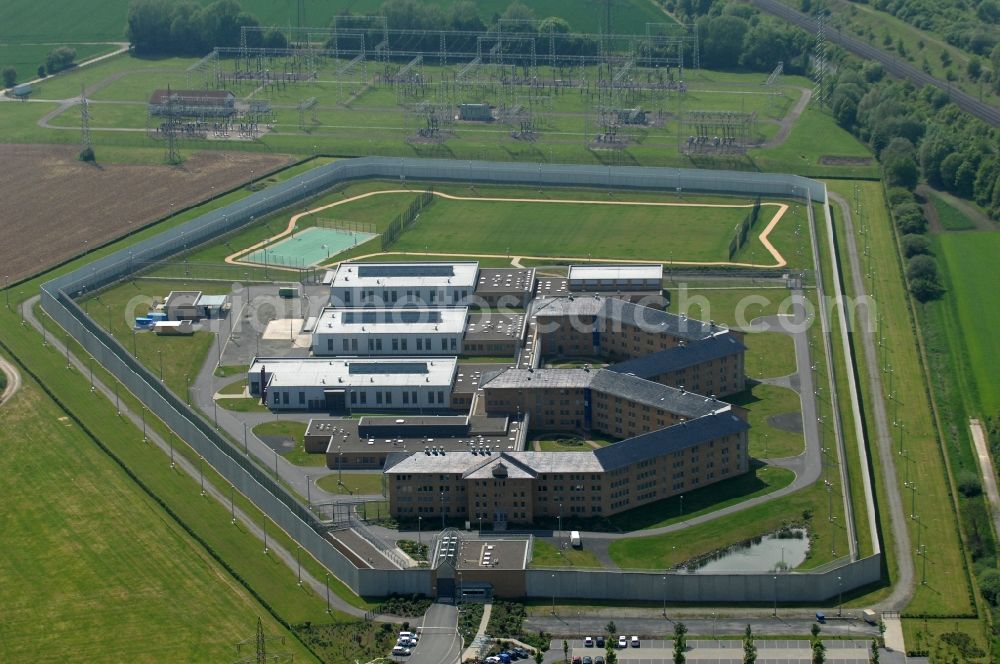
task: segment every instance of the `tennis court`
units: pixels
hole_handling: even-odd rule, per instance
[[[244,256],[243,260],[260,264],[294,267],[310,267],[321,263],[343,251],[354,247],[376,236],[372,233],[356,231],[315,227],[310,227],[297,232],[292,236],[260,249],[254,251]]]

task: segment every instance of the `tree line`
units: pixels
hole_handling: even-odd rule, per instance
[[[45,62],[39,65],[36,71],[37,78],[43,78],[75,66],[76,50],[67,46],[60,46],[51,50],[46,57]],[[11,88],[17,84],[18,74],[16,68],[9,66],[3,68],[0,72],[4,88]]]
[[[129,8],[126,21],[126,35],[136,53],[144,55],[156,54],[201,55],[216,47],[235,47],[240,45],[240,35],[242,27],[260,27],[260,21],[253,15],[245,11],[236,0],[217,0],[206,6],[190,0],[175,2],[171,0],[134,0]],[[285,37],[279,30],[248,33],[247,46],[282,48],[288,44]]]

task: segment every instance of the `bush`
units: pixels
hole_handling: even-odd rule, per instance
[[[1000,570],[994,569],[987,569],[980,574],[978,580],[981,592],[984,598],[993,606],[997,606],[1000,601]]]
[[[928,256],[915,256],[909,259],[906,270],[906,275],[908,280],[915,280],[926,279],[938,281],[939,277],[936,263],[932,257]]]
[[[15,67],[7,67],[3,69],[2,74],[3,86],[9,88],[15,85],[17,78],[17,73]]]
[[[967,470],[963,470],[958,473],[956,480],[957,487],[962,494],[967,497],[972,497],[979,496],[983,490],[979,476],[975,472]]]
[[[930,242],[925,236],[916,234],[909,234],[902,236],[901,241],[902,249],[905,257],[909,259],[914,256],[921,255],[932,255]]]
[[[940,283],[927,279],[918,279],[910,281],[909,289],[914,298],[921,302],[927,302],[938,298],[943,294],[944,290]]]
[[[72,66],[76,57],[76,50],[67,46],[62,46],[54,49],[47,55],[45,65],[46,70],[50,75],[66,69]]]
[[[924,234],[927,230],[927,222],[923,215],[918,209],[914,212],[906,205],[907,212],[895,216],[897,226],[903,235],[912,234]]]
[[[46,76],[46,70],[44,65],[40,65],[37,70],[37,77],[40,78],[45,78]]]
[[[914,197],[912,192],[902,187],[893,187],[888,189],[887,194],[887,199],[891,207],[894,208],[905,203],[914,203]]]

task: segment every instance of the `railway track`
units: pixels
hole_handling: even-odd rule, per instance
[[[827,39],[859,57],[879,62],[890,75],[907,80],[918,86],[931,85],[945,92],[962,109],[993,127],[1000,127],[1000,110],[983,102],[943,81],[927,74],[921,70],[871,45],[843,34],[831,25],[827,32]],[[815,33],[817,27],[815,19],[792,9],[776,0],[748,0],[751,4],[763,11],[785,20],[811,33]]]

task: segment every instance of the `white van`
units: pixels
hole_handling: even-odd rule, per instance
[[[579,531],[571,531],[570,540],[571,546],[578,548],[582,548],[582,540]]]
[[[418,640],[418,637],[416,633],[411,632],[407,631],[401,631],[398,636],[399,639],[407,639],[415,644]]]

